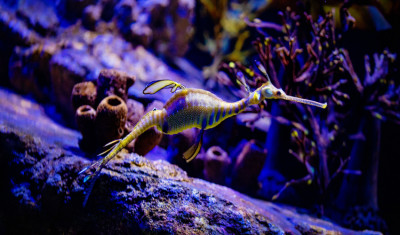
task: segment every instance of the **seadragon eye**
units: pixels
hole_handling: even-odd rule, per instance
[[[277,93],[278,96],[281,96],[282,95],[281,91],[278,90]]]
[[[268,98],[272,96],[273,94],[272,90],[268,88],[264,88],[266,89],[263,89],[263,95]]]

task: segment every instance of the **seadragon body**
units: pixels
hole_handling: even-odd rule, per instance
[[[322,104],[317,102],[286,95],[284,91],[273,86],[271,82],[267,82],[246,97],[236,102],[226,102],[210,92],[200,89],[186,88],[180,84],[170,80],[160,80],[149,84],[142,93],[147,94],[153,94],[164,88],[171,88],[171,92],[175,93],[166,103],[162,110],[153,110],[149,112],[137,123],[133,129],[124,139],[116,141],[117,143],[108,153],[106,156],[93,164],[83,169],[80,173],[84,172],[90,168],[97,166],[95,173],[85,177],[85,182],[97,176],[103,167],[125,147],[132,141],[150,128],[155,127],[160,131],[166,134],[175,134],[190,128],[198,128],[200,131],[194,145],[187,150],[182,157],[188,162],[195,158],[201,148],[204,130],[212,128],[216,126],[226,119],[242,112],[249,106],[259,104],[266,99],[283,99],[302,103],[315,106],[322,108],[326,108],[326,103]]]

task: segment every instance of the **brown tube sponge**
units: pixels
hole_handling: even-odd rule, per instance
[[[122,137],[124,133],[124,127],[126,122],[127,116],[127,107],[124,101],[120,97],[112,95],[103,99],[100,103],[97,108],[97,113],[95,125],[97,141],[100,146],[106,144],[111,141],[118,139]]]
[[[97,85],[97,99],[99,102],[106,97],[111,95],[115,95],[120,97],[125,101],[127,100],[129,87],[133,85],[135,81],[135,76],[129,76],[126,72],[119,71],[112,69],[103,69],[100,73],[98,78]]]
[[[228,168],[231,162],[230,158],[229,158],[227,153],[221,148],[218,146],[211,146],[207,151],[205,155],[204,164],[204,168],[203,172],[204,174],[204,178],[209,181],[212,182],[219,184],[225,184],[227,173]]]
[[[242,150],[238,156],[236,160],[232,175],[231,187],[241,192],[246,193],[250,195],[255,195],[258,189],[259,189],[258,178],[264,164],[267,154],[267,150],[261,147],[261,145],[257,145],[255,140],[251,140],[245,144]]]
[[[96,147],[95,128],[96,111],[90,106],[88,105],[81,105],[76,111],[75,118],[78,128],[82,135],[82,140],[79,142],[80,146],[83,150],[90,151],[94,151]]]
[[[134,144],[134,152],[142,156],[144,156],[149,152],[156,146],[159,144],[162,138],[163,134],[154,127],[153,127],[144,132],[144,133],[137,138]],[[152,111],[154,108],[161,109],[163,108],[163,103],[159,101],[153,101],[153,102],[149,104],[146,110],[146,113]]]
[[[85,82],[83,82],[75,84],[73,88],[71,98],[74,110],[83,105],[89,105],[93,107],[96,107],[96,101],[97,91],[96,86],[93,82],[89,81]]]

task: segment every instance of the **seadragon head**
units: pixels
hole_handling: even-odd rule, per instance
[[[324,103],[320,103],[315,101],[300,98],[288,95],[281,89],[276,88],[270,81],[269,81],[265,83],[254,92],[253,95],[252,103],[261,103],[263,100],[268,99],[281,99],[305,104],[315,106],[321,108],[326,108],[328,104]]]

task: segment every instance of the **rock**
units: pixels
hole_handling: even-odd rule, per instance
[[[59,24],[58,18],[54,9],[54,2],[50,0],[27,0],[23,1],[18,1],[18,5],[16,13],[21,18],[26,22],[28,22],[29,27],[33,29],[43,35],[54,34]],[[37,13],[40,12],[40,14]]]
[[[0,5],[0,31],[3,35],[7,35],[7,37],[0,39],[6,41],[6,43],[13,46],[18,45],[22,45],[27,46],[32,45],[41,41],[41,36],[37,33],[29,28],[22,20],[17,18],[14,12],[7,9]]]
[[[122,35],[129,40],[133,39],[134,38],[130,38],[131,34],[131,27],[132,23],[137,21],[139,13],[141,10],[137,5],[136,1],[124,0],[119,2],[116,6],[114,11],[115,13],[116,26],[117,26],[119,30]]]
[[[189,0],[168,0],[166,1],[153,1],[146,6],[146,10],[150,12],[149,21],[150,21],[149,26],[152,30],[154,48],[159,54],[175,57],[180,57],[184,55],[188,48],[189,42],[194,32],[192,24],[194,13],[195,1]]]
[[[90,30],[95,30],[96,24],[97,22],[101,17],[102,8],[98,5],[90,5],[85,8],[83,13],[82,22],[85,27]]]
[[[78,140],[82,137],[79,132],[68,129],[58,124],[51,119],[44,110],[43,107],[37,104],[11,92],[0,88],[0,124],[8,128],[16,128],[24,131],[22,132],[26,135],[34,136],[39,134],[42,139],[51,144],[57,144],[68,150],[79,152]]]
[[[177,0],[155,1],[132,1],[128,0],[116,1],[109,1],[99,1],[96,7],[102,9],[95,9],[90,6],[85,9],[83,16],[83,21],[86,26],[89,22],[90,30],[94,25],[102,20],[107,22],[111,21],[115,21],[115,26],[124,37],[128,41],[135,43],[135,45],[140,45],[151,48],[164,56],[177,57],[183,56],[188,49],[189,42],[194,32],[192,23],[194,18],[195,0]],[[101,11],[101,20],[97,16],[99,11]]]
[[[154,80],[167,78],[180,82],[184,81],[181,77],[174,73],[160,60],[140,46],[133,48],[131,44],[118,35],[110,32],[112,28],[107,29],[103,32],[94,32],[83,29],[79,23],[65,27],[64,25],[58,28],[55,34],[41,36],[28,24],[21,17],[28,17],[31,22],[42,21],[46,17],[34,19],[24,10],[17,14],[17,3],[11,9],[7,8],[0,4],[0,31],[7,36],[0,39],[1,53],[4,57],[0,66],[0,71],[11,75],[11,84],[23,92],[33,92],[36,98],[43,100],[51,99],[63,113],[65,121],[72,126],[74,122],[74,111],[70,101],[71,91],[75,84],[84,81],[95,81],[102,69],[113,69],[126,72],[130,78],[137,77],[138,82],[129,94],[140,98],[144,96],[141,92],[146,84]],[[74,0],[59,1],[57,6],[74,4]],[[165,96],[157,93],[154,98],[165,101]],[[12,53],[14,54],[8,69],[7,65]],[[88,6],[88,1],[82,1],[82,5]],[[40,28],[54,27],[44,25]],[[52,3],[45,9],[51,9]],[[124,97],[129,93],[124,91]],[[14,50],[15,46],[21,47]]]
[[[130,27],[131,39],[132,37],[131,41],[132,41],[139,44],[144,46],[148,46],[151,42],[152,38],[152,31],[150,27],[140,22],[135,22],[137,23],[132,23]]]
[[[138,234],[142,233],[187,234],[231,233],[240,234],[380,234],[369,231],[357,232],[342,228],[332,223],[311,217],[305,214],[298,214],[295,209],[277,205],[248,197],[228,188],[189,177],[178,167],[161,160],[153,162],[134,154],[121,153],[102,170],[90,196],[86,208],[82,208],[84,186],[82,181],[85,174],[77,176],[78,171],[91,163],[76,150],[79,134],[60,126],[46,116],[39,105],[6,91],[0,89],[0,179],[0,198],[3,203],[0,212],[2,220],[2,231],[6,234],[81,234],[85,233],[98,234]]]
[[[51,76],[52,92],[55,98],[55,102],[59,107],[63,107],[64,115],[68,117],[69,120],[73,120],[72,119],[74,112],[71,102],[71,96],[72,90],[74,85],[85,80],[86,71],[82,64],[78,63],[84,58],[88,56],[81,51],[66,49],[55,54],[52,58],[50,62],[50,72]]]
[[[53,51],[48,51],[41,45],[35,45],[26,49],[19,47],[15,47],[10,59],[9,64],[9,74],[10,84],[17,90],[22,93],[27,94],[31,93],[36,98],[40,100],[45,100],[46,96],[48,93],[50,86],[50,77],[48,73],[48,69],[49,55],[50,59]],[[47,64],[47,70],[45,69]]]
[[[188,80],[178,75],[168,68],[168,66],[152,54],[143,47],[139,46],[133,51],[124,53],[122,57],[124,62],[128,66],[124,67],[129,71],[129,74],[136,76],[135,89],[129,89],[129,95],[131,95],[140,98],[144,98],[148,99],[150,95],[144,95],[142,92],[145,87],[145,85],[155,80],[159,80],[167,78],[169,79],[185,85],[185,86],[193,88],[198,88],[202,87],[201,82],[197,80],[190,80],[190,85]],[[156,93],[150,97],[152,98],[164,102],[168,100],[172,95],[169,91],[165,90]]]
[[[92,3],[97,2],[94,0],[60,0],[56,2],[56,8],[58,13],[62,16],[68,20],[73,21],[77,20],[76,19],[81,17],[84,9],[89,5],[94,4]]]
[[[0,74],[2,75],[2,79],[0,79],[0,84],[9,86],[9,81],[7,78],[10,69],[8,68],[11,56],[14,52],[14,47],[18,45],[19,46],[28,46],[32,45],[41,41],[41,36],[32,30],[27,27],[26,23],[16,17],[15,13],[7,8],[4,3],[0,3],[0,30],[2,37],[0,37]],[[23,68],[23,65],[19,66]]]

